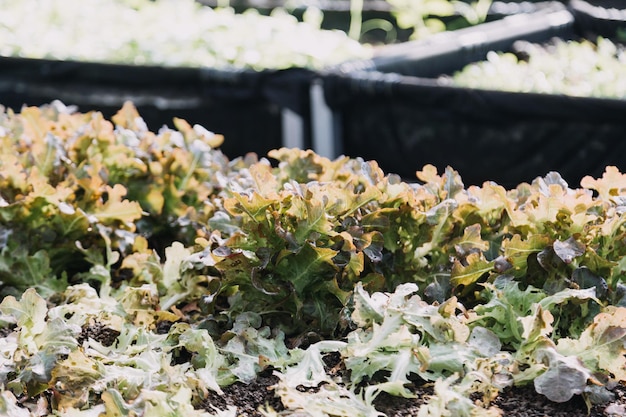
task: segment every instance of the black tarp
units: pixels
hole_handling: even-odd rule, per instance
[[[157,130],[164,125],[172,126],[173,117],[183,118],[193,124],[197,123],[226,137],[222,149],[226,155],[232,158],[252,151],[264,157],[268,151],[282,146],[282,109],[289,109],[301,116],[304,123],[304,144],[308,141],[309,128],[308,124],[309,105],[308,86],[314,73],[306,69],[268,70],[264,71],[145,66],[1,57],[0,62],[0,104],[18,111],[24,105],[42,105],[57,99],[69,105],[76,105],[79,111],[99,110],[109,118],[128,100],[133,102],[151,130]]]
[[[481,90],[440,85],[432,76],[445,66],[448,72],[460,68],[488,50],[509,48],[516,39],[545,40],[560,35],[569,39],[589,29],[576,13],[560,10],[499,22],[489,30],[474,27],[439,41],[435,39],[427,42],[433,49],[420,52],[419,47],[405,50],[396,55],[402,57],[394,63],[392,54],[385,54],[382,59],[341,68],[323,77],[326,102],[339,119],[341,148],[346,155],[377,160],[384,171],[396,173],[409,180],[415,179],[415,172],[425,164],[432,164],[442,170],[448,165],[459,171],[465,183],[479,185],[486,181],[495,181],[509,188],[546,174],[550,171],[558,171],[571,185],[576,186],[584,175],[600,176],[608,164],[626,168],[626,100],[619,100]],[[413,71],[421,76],[399,74]],[[596,19],[590,18],[599,27],[603,26]],[[426,57],[429,62],[420,60],[420,54]]]

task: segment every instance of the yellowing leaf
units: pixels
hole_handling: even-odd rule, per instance
[[[24,129],[24,134],[36,143],[42,143],[51,126],[51,122],[44,117],[40,108],[32,106],[23,108],[20,113]]]
[[[502,244],[504,255],[508,262],[510,262],[514,270],[520,273],[525,273],[527,266],[527,259],[531,254],[540,252],[550,245],[550,238],[544,235],[534,234],[529,236],[523,240],[519,234],[515,234],[511,239],[505,239]]]
[[[292,209],[296,209],[296,217],[299,219],[295,233],[296,240],[301,244],[310,238],[311,234],[315,232],[325,235],[334,236],[333,228],[333,224],[330,220],[326,212],[325,205],[326,201],[315,199],[304,199],[295,197],[292,201]]]
[[[55,188],[49,182],[49,178],[38,170],[37,166],[33,168],[28,178],[28,180],[32,187],[32,191],[29,195],[29,199],[33,199],[38,197],[42,197],[50,203],[58,206],[58,205],[67,201],[70,196],[74,193],[74,190],[62,184]]]
[[[150,210],[156,214],[161,214],[163,210],[165,203],[165,198],[162,191],[157,188],[151,188],[148,192],[145,197],[145,203],[149,206],[146,208]]]
[[[52,377],[50,383],[55,389],[57,394],[56,398],[58,409],[63,410],[69,408],[80,408],[87,404],[88,400],[89,390],[94,383],[104,376],[105,370],[101,364],[89,357],[84,353],[83,349],[79,348],[71,352],[67,358],[56,365],[51,373]]]
[[[612,374],[617,381],[626,382],[626,308],[610,306],[594,318],[593,323],[585,329],[578,339],[565,338],[558,340],[557,350],[564,355],[574,355],[581,359],[592,372],[600,371]]]
[[[451,282],[455,287],[460,286],[469,287],[476,282],[483,276],[489,273],[493,270],[494,262],[492,261],[487,261],[482,253],[472,253],[466,257],[467,265],[463,265],[460,261],[455,260],[451,272]]]
[[[175,127],[183,134],[188,145],[192,144],[194,140],[199,140],[209,146],[215,148],[221,145],[224,139],[222,135],[217,135],[211,132],[199,125],[195,125],[192,127],[186,120],[174,117],[173,122]]]
[[[22,193],[26,193],[29,185],[28,177],[25,169],[16,156],[11,154],[3,154],[0,160],[0,186],[5,196],[9,188],[14,188]]]

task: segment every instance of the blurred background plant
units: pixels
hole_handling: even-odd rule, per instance
[[[238,11],[243,11],[248,8],[265,9],[269,14],[271,10],[283,9],[292,14],[296,15],[302,20],[322,28],[336,28],[341,24],[341,29],[346,31],[350,38],[364,42],[369,42],[373,39],[387,43],[405,40],[403,36],[399,36],[399,32],[407,32],[410,39],[418,39],[439,32],[477,24],[484,22],[493,0],[313,0],[199,0],[203,3],[215,7],[231,7]],[[338,22],[337,13],[347,16],[347,22]],[[371,32],[382,32],[383,36],[372,36]]]
[[[470,26],[484,22],[492,2],[492,0],[479,0],[471,2],[442,0],[385,0],[390,4],[392,13],[395,17],[400,28],[412,30],[411,39],[419,39],[434,33],[441,32],[454,27],[455,23],[454,17],[464,19]]]

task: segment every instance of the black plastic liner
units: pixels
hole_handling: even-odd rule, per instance
[[[340,131],[338,137],[343,153],[349,156],[376,160],[384,170],[415,180],[415,172],[425,164],[433,164],[441,171],[448,165],[459,171],[466,185],[494,181],[508,188],[530,180],[556,170],[574,187],[586,175],[601,176],[607,165],[615,165],[622,169],[626,168],[626,100],[619,100],[481,90],[439,85],[433,77],[458,70],[468,63],[483,59],[488,50],[509,50],[515,41],[521,39],[537,42],[548,41],[555,36],[570,39],[593,33],[605,36],[615,35],[615,21],[606,22],[586,13],[582,3],[573,2],[571,11],[562,9],[525,16],[518,16],[433,38],[427,41],[403,45],[402,49],[384,53],[371,61],[341,67],[338,71],[326,74],[323,79],[325,98],[328,105],[339,119]]]
[[[173,117],[181,117],[193,124],[199,124],[226,137],[222,149],[226,155],[232,158],[251,152],[264,156],[269,150],[281,147],[283,142],[282,113],[285,108],[303,117],[304,145],[310,140],[308,85],[315,73],[305,69],[271,70],[257,72],[252,70],[218,70],[203,68],[192,68],[124,65],[68,61],[13,58],[0,58],[0,104],[18,111],[24,105],[42,105],[57,99],[69,105],[76,105],[80,111],[98,110],[109,118],[128,100],[133,102],[151,130],[157,130],[164,125],[172,126]]]

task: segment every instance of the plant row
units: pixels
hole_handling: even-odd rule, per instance
[[[484,410],[499,415],[491,403],[503,388],[529,384],[555,402],[583,394],[588,404],[610,401],[612,384],[625,381],[626,293],[623,279],[626,268],[626,175],[609,166],[601,179],[586,177],[573,189],[555,172],[508,190],[492,182],[466,188],[453,168],[441,173],[429,165],[416,172],[415,183],[384,174],[373,161],[345,158],[330,160],[305,150],[279,149],[260,159],[255,155],[230,160],[218,150],[223,137],[176,118],[175,127],[149,132],[135,108],[128,103],[109,122],[98,113],[73,113],[59,102],[0,115],[0,292],[4,298],[0,306],[0,411],[23,415],[235,415],[236,409],[217,411],[202,402],[208,393],[236,381],[250,382],[262,370],[273,369],[281,379],[275,389],[286,409],[280,416],[305,410],[312,415],[379,415],[372,402],[380,392],[410,397],[412,385],[435,383],[435,395],[421,408],[420,415],[468,415]],[[344,372],[331,376],[322,359],[338,352]],[[280,413],[265,406],[264,415]]]
[[[161,0],[118,0],[114,1],[88,0],[79,4],[66,0],[54,0],[42,4],[35,0],[29,0],[19,3],[7,1],[0,2],[3,11],[0,21],[0,55],[7,57],[80,61],[137,65],[155,65],[173,67],[246,68],[258,70],[295,67],[319,68],[339,63],[349,59],[370,57],[370,49],[349,38],[345,33],[337,30],[321,30],[313,11],[305,22],[298,22],[296,18],[279,9],[271,16],[263,16],[251,9],[245,13],[237,14],[230,8],[206,8],[192,0],[175,1]]]
[[[601,97],[622,99],[626,97],[626,86],[623,81],[626,56],[623,45],[615,43],[607,38],[600,37],[594,42],[585,39],[580,41],[556,39],[545,45],[527,42],[517,42],[513,52],[488,52],[486,60],[470,64],[453,75],[444,78],[444,82],[458,86],[519,92],[531,92],[551,94],[564,94],[581,97]]]

